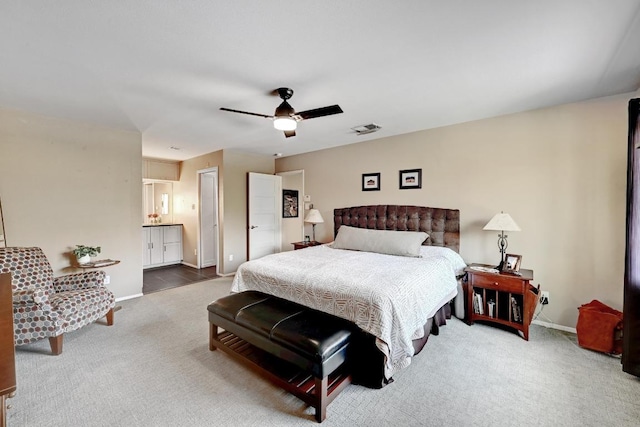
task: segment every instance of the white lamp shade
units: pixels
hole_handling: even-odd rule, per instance
[[[273,122],[274,126],[275,129],[285,131],[291,131],[296,129],[297,128],[297,124],[296,120],[290,117],[276,117]]]
[[[313,224],[323,223],[324,221],[320,213],[317,209],[310,209],[305,218],[304,221],[305,222]]]
[[[509,214],[501,212],[495,215],[485,226],[482,230],[507,231],[521,231],[520,227],[514,221]]]

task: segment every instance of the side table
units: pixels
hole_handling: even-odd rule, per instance
[[[322,243],[321,242],[313,241],[308,242],[302,241],[298,242],[294,242],[292,243],[294,246],[294,250],[297,250],[306,248],[314,246],[322,245]]]
[[[465,269],[466,274],[467,314],[467,323],[471,325],[475,321],[482,321],[504,325],[522,332],[526,341],[529,336],[529,326],[538,302],[539,287],[535,287],[529,282],[533,280],[533,270],[519,269],[519,275],[504,273],[489,272],[481,269],[491,266],[480,264],[472,264]]]

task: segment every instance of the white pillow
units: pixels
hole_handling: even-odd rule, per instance
[[[376,230],[357,228],[342,225],[339,230],[332,248],[364,251],[385,254],[412,257],[419,257],[421,244],[428,238],[428,234],[423,232],[413,232],[382,230]]]

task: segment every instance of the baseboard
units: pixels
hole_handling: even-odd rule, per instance
[[[234,272],[228,273],[224,273],[216,272],[218,276],[225,277],[234,276],[236,274],[235,270]]]
[[[576,329],[574,328],[569,327],[539,320],[535,320],[530,323],[538,325],[548,328],[555,329],[567,332],[573,333],[577,333]]]
[[[141,292],[140,294],[136,294],[128,296],[118,298],[117,297],[115,301],[118,302],[127,300],[135,298],[142,297],[143,295]]]
[[[181,264],[195,269],[198,269],[197,265],[192,265],[194,264],[188,263],[183,261]]]

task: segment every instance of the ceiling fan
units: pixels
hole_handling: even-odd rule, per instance
[[[284,131],[285,137],[289,138],[296,135],[295,130],[297,127],[297,122],[314,118],[343,113],[343,111],[339,105],[335,105],[308,110],[299,112],[295,112],[292,106],[286,101],[293,96],[294,91],[289,88],[282,87],[275,90],[283,101],[276,109],[273,115],[268,115],[257,113],[243,111],[221,107],[220,110],[268,118],[273,120],[274,128]]]

